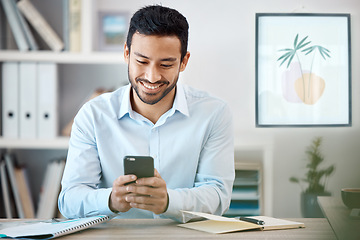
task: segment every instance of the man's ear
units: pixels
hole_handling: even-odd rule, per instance
[[[182,61],[180,67],[180,72],[184,71],[186,67],[190,57],[190,52],[187,52]]]
[[[129,64],[129,59],[130,51],[126,43],[124,45],[124,59],[127,64]]]

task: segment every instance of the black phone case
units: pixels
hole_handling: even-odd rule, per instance
[[[137,178],[152,177],[154,176],[154,161],[152,157],[148,156],[125,156],[124,159],[124,175],[133,174],[137,176]]]

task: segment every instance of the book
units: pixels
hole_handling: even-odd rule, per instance
[[[15,173],[14,159],[13,155],[11,155],[5,152],[4,157],[6,164],[6,166],[9,178],[12,191],[14,198],[18,216],[19,218],[23,218],[25,217],[21,200],[19,192],[18,185],[16,180]]]
[[[92,21],[93,17],[93,5],[95,5],[94,1],[92,0],[82,0],[81,7],[81,51],[85,53],[90,53],[92,50],[93,45],[93,41],[92,41],[95,36],[93,34],[93,27],[94,25]]]
[[[2,5],[9,24],[15,39],[15,41],[20,51],[25,51],[29,50],[29,45],[22,27],[21,24],[20,20],[17,15],[15,7],[13,4],[13,0],[1,0]]]
[[[36,217],[42,219],[46,219],[55,217],[57,212],[57,201],[60,190],[60,186],[63,172],[65,165],[65,160],[65,159],[52,161],[48,164],[43,181],[40,192],[38,207],[37,214],[36,212]]]
[[[82,7],[82,1],[80,0],[68,0],[69,16],[68,25],[69,23],[69,51],[72,52],[79,52],[81,51],[82,31],[81,33],[82,11],[81,13]]]
[[[53,51],[60,51],[64,48],[64,44],[63,42],[52,28],[40,13],[29,0],[20,0],[17,4],[18,8],[29,22]]]
[[[3,204],[5,211],[5,217],[11,219],[13,216],[12,211],[12,207],[10,203],[10,192],[9,192],[7,175],[5,165],[5,160],[4,162],[1,158],[0,161],[0,172],[1,192],[2,193],[1,195],[3,198]]]
[[[69,8],[69,1],[71,0],[63,0],[62,3],[62,10],[63,10],[62,14],[63,30],[62,37],[64,44],[64,51],[69,51],[69,19],[70,15]]]
[[[304,223],[297,222],[276,218],[264,216],[251,216],[252,219],[260,220],[265,222],[265,225],[260,225],[241,220],[234,218],[223,217],[205,213],[197,212],[185,211],[181,211],[186,215],[190,215],[198,217],[208,219],[205,220],[180,224],[178,226],[195,230],[202,231],[219,234],[239,231],[252,230],[277,230],[282,229],[301,228],[305,227]]]
[[[100,215],[91,217],[74,219],[64,220],[65,221],[40,222],[31,224],[21,225],[5,228],[0,230],[0,238],[20,238],[43,239],[49,239],[58,237],[76,232],[81,231],[100,223],[107,221],[111,219],[111,217],[106,215]]]
[[[15,167],[15,176],[18,187],[20,199],[24,213],[24,217],[27,218],[35,218],[35,211],[30,189],[29,181],[26,169],[25,167]]]
[[[19,20],[21,28],[25,35],[26,40],[30,50],[38,50],[39,48],[31,31],[28,24],[21,13],[20,12],[16,4],[16,1],[11,1],[14,9],[15,9],[16,15]]]
[[[0,49],[7,49],[7,36],[7,23],[5,13],[0,3]]]

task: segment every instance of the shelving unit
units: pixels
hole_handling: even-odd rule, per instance
[[[273,138],[259,135],[247,135],[243,133],[235,133],[235,157],[236,178],[234,185],[236,187],[242,184],[248,184],[248,189],[252,189],[252,200],[248,199],[248,203],[252,201],[252,206],[254,211],[250,212],[248,210],[241,212],[238,207],[235,214],[242,215],[250,215],[257,214],[269,216],[273,216],[272,208],[273,210]],[[246,175],[246,182],[238,178]],[[235,194],[232,199],[236,201],[237,197]],[[229,213],[232,214],[233,209],[229,208]],[[246,207],[242,207],[241,209],[246,209]]]
[[[39,150],[44,149],[42,150],[49,149],[65,149],[65,151],[68,147],[69,139],[68,137],[59,137],[55,139],[28,139],[30,140],[22,139],[8,139],[1,137],[0,138],[0,148],[9,149],[37,149]]]
[[[102,52],[81,53],[63,52],[44,51],[40,51],[32,52],[34,51],[25,52],[21,52],[13,50],[2,50],[0,53],[0,62],[11,61],[29,61],[48,62],[52,62],[60,64],[125,64],[124,59],[122,53]]]
[[[233,188],[232,197],[229,210],[226,212],[226,216],[232,217],[239,216],[253,216],[262,215],[263,198],[262,191],[263,193],[262,180],[262,163],[240,162],[235,162],[235,179]]]
[[[82,16],[82,48],[81,52],[70,52],[66,51],[56,52],[50,50],[28,51],[24,52],[16,50],[0,50],[0,69],[3,62],[50,62],[58,65],[58,97],[59,135],[62,128],[75,116],[77,111],[92,92],[101,87],[108,89],[113,89],[126,83],[127,79],[127,70],[122,52],[100,52],[96,50],[95,41],[98,37],[96,31],[96,20],[99,2],[91,0],[85,0],[83,5]],[[35,207],[37,206],[39,195],[47,164],[53,160],[66,157],[67,151],[69,144],[69,137],[59,136],[53,139],[11,139],[0,136],[0,154],[7,153],[14,153],[18,163],[27,168],[28,172],[30,187]],[[62,39],[63,29],[62,13],[63,1],[57,0],[42,1],[42,0],[31,1],[35,6],[59,35]],[[0,73],[0,83],[2,77]]]

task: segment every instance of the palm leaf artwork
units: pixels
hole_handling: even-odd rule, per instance
[[[307,42],[305,42],[308,37],[309,36],[304,37],[298,44],[298,35],[300,34],[297,34],[294,41],[294,47],[293,49],[287,48],[278,50],[281,51],[285,51],[285,53],[277,59],[279,60],[277,61],[282,60],[280,66],[288,60],[287,68],[288,68],[292,61],[298,50],[299,50],[311,43],[311,41]],[[297,57],[298,59],[298,56]]]
[[[307,36],[299,40],[299,34],[296,34],[293,44],[293,48],[284,48],[277,51],[284,53],[276,60],[280,62],[280,67],[285,63],[288,69],[295,56],[297,57],[299,69],[301,74],[301,78],[296,83],[295,89],[297,94],[304,103],[309,104],[314,104],[320,97],[325,87],[325,82],[321,77],[316,75],[312,73],[314,60],[317,52],[321,55],[321,57],[325,60],[330,57],[330,50],[326,48],[319,45],[307,46],[312,42],[309,41]],[[312,59],[310,67],[310,72],[304,74],[303,68],[301,62],[299,58],[299,51],[307,56],[311,53],[314,53]],[[313,89],[317,89],[315,93]],[[315,84],[317,87],[313,88]],[[307,90],[305,88],[307,84]]]

